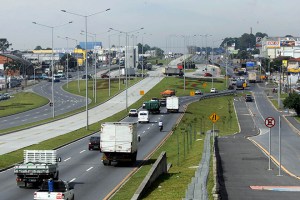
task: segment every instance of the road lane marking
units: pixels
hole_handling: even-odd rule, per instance
[[[84,150],[80,151],[80,153],[82,153],[86,151],[87,150]]]
[[[151,127],[146,128],[149,130],[150,128]]]
[[[76,180],[76,178],[74,178],[69,181],[70,182],[72,182]]]
[[[92,167],[89,168],[85,171],[89,171],[94,168]]]
[[[71,159],[71,157],[70,157],[66,159],[63,161],[65,162]]]

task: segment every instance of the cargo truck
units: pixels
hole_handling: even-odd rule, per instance
[[[160,112],[160,104],[159,100],[149,100],[151,101],[144,102],[143,107],[145,109],[149,111],[149,113],[155,114],[155,113],[159,114]]]
[[[135,76],[135,69],[133,68],[122,68],[121,73],[122,76],[126,76],[126,72],[127,74],[127,76]]]
[[[175,68],[167,67],[162,69],[162,73],[166,75],[167,76],[172,76],[174,75],[183,76],[184,74],[181,69]]]
[[[257,73],[253,71],[248,71],[248,79],[249,83],[256,83],[257,81]]]
[[[104,165],[111,165],[112,162],[135,162],[136,160],[138,149],[138,141],[139,139],[137,133],[137,123],[129,122],[109,122],[101,124],[100,139],[100,150],[103,154],[102,161]]]
[[[17,176],[16,180],[17,184],[17,186],[22,187],[34,186],[38,186],[42,183],[44,179],[48,179],[53,178],[51,179],[57,180],[59,177],[58,162],[62,161],[61,160],[61,159],[57,157],[57,155],[56,150],[24,150],[24,162],[21,164],[16,165],[14,168],[14,172]]]
[[[170,96],[172,97],[167,97],[166,100],[166,106],[168,114],[170,112],[179,112],[179,98],[176,96]]]

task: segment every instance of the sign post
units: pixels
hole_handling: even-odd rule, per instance
[[[274,127],[275,123],[275,119],[272,117],[267,117],[265,120],[265,124],[269,129],[269,166],[268,170],[271,170],[271,128]]]
[[[213,123],[213,138],[215,134],[214,133],[214,126],[215,122],[217,122],[220,118],[216,113],[212,113],[214,114],[211,114],[209,118]]]

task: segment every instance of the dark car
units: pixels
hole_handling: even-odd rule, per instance
[[[109,75],[105,74],[103,74],[102,73],[101,78],[109,78]]]
[[[86,79],[87,76],[88,79],[92,79],[92,76],[90,75],[86,75],[88,76],[84,75],[83,74],[82,79]]]
[[[250,94],[246,94],[245,99],[246,102],[252,102],[253,100],[252,96]]]
[[[212,77],[212,74],[210,73],[206,73],[205,72],[204,77]]]
[[[195,95],[203,95],[203,92],[200,90],[196,90],[195,93]]]
[[[91,138],[90,136],[88,148],[90,150],[100,149],[100,136],[92,136]]]

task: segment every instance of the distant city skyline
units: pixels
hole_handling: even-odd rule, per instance
[[[189,0],[143,0],[117,0],[107,1],[91,0],[87,1],[73,0],[53,0],[49,1],[31,0],[22,1],[16,0],[2,0],[0,17],[2,26],[0,38],[5,38],[11,43],[14,50],[31,50],[38,46],[44,48],[51,47],[51,29],[33,24],[33,22],[55,27],[73,20],[73,24],[54,28],[54,48],[63,48],[67,46],[66,40],[57,37],[69,37],[81,42],[85,40],[85,36],[80,34],[85,27],[84,18],[62,12],[64,10],[82,15],[90,15],[110,8],[110,11],[94,15],[87,18],[88,24],[88,32],[96,35],[96,41],[101,41],[104,47],[108,47],[108,38],[110,34],[111,45],[125,44],[125,35],[118,36],[118,32],[108,30],[112,28],[126,32],[144,27],[144,29],[135,34],[134,39],[130,38],[129,43],[142,43],[177,52],[186,51],[185,45],[208,46],[218,47],[221,43],[223,38],[230,37],[239,37],[243,34],[252,32],[254,34],[258,32],[266,33],[270,36],[282,36],[289,35],[298,36],[298,30],[299,19],[296,9],[282,9],[288,7],[284,1],[259,0],[213,0],[209,1]],[[288,5],[297,5],[298,1],[290,0]],[[75,46],[75,41],[68,41],[68,46]],[[90,34],[88,41],[94,40]]]

